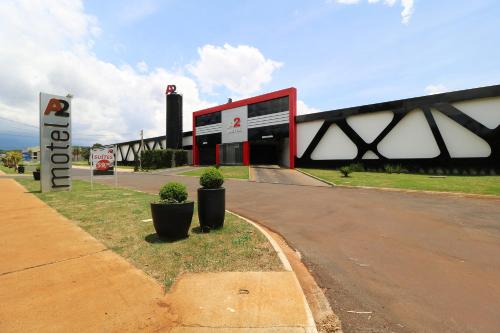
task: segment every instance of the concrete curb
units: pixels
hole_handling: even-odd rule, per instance
[[[312,312],[310,308],[304,293],[296,275],[293,270],[291,265],[282,249],[269,233],[256,223],[240,215],[229,210],[225,211],[243,220],[252,225],[262,233],[266,237],[273,247],[276,252],[286,271],[294,272],[294,279],[297,287],[301,292],[306,313],[308,322],[308,326],[305,329],[307,333],[318,333]]]
[[[333,187],[337,186],[339,186],[333,183],[316,176],[302,170],[298,168],[294,169],[301,173],[317,180],[329,185]]]

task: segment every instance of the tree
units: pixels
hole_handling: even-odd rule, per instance
[[[82,147],[81,150],[81,155],[84,160],[88,161],[90,156],[90,148],[88,147]]]
[[[13,168],[11,167],[17,168],[17,167],[19,163],[22,159],[22,153],[18,151],[8,151],[5,158],[8,167]]]
[[[74,160],[78,161],[80,159],[78,158],[81,153],[81,148],[77,146],[75,146],[74,148],[73,146],[72,152],[74,159]]]

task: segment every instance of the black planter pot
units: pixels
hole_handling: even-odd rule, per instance
[[[33,171],[33,177],[35,181],[39,181],[40,179],[40,171]]]
[[[223,227],[225,214],[225,188],[212,189],[200,188],[198,190],[198,214],[200,225],[202,229],[206,229],[208,227],[212,229],[215,229]]]
[[[188,203],[172,204],[151,203],[151,210],[154,227],[159,237],[163,239],[179,239],[186,238],[191,224],[194,208],[194,202],[186,202]]]
[[[18,165],[17,170],[19,174],[24,174],[25,168],[24,166],[19,166]]]

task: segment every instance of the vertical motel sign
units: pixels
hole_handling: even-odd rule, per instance
[[[40,132],[41,176],[41,192],[67,190],[71,189],[71,120],[71,98],[47,94],[45,93],[40,93]]]

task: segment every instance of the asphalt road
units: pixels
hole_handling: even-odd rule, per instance
[[[341,319],[345,332],[500,332],[500,200],[467,198],[463,197],[417,193],[386,192],[377,190],[285,185],[229,180],[224,184],[227,189],[227,208],[262,224],[282,234],[292,246],[301,252],[307,264],[325,290],[334,310]],[[162,184],[169,181],[180,181],[187,185],[192,199],[196,194],[198,178],[156,174],[124,174],[119,177],[119,185],[156,193]],[[75,170],[75,174],[86,178],[88,174]]]

